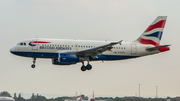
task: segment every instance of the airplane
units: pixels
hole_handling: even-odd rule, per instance
[[[89,100],[86,101],[95,101],[94,92],[93,90],[93,96],[87,99]],[[87,100],[83,100],[82,97],[78,97],[76,101],[85,101]]]
[[[84,71],[93,69],[89,62],[92,61],[105,61],[120,60],[136,58],[144,56],[151,55],[163,52],[170,50],[169,45],[160,45],[160,42],[162,37],[163,31],[167,17],[168,16],[158,16],[151,24],[142,34],[139,38],[134,41],[128,42],[122,40],[118,41],[96,41],[92,40],[60,39],[35,38],[26,40],[20,42],[15,46],[10,49],[10,53],[20,56],[33,58],[33,63],[30,67],[35,68],[36,58],[45,58],[52,59],[52,64],[55,65],[70,65],[82,62],[81,70]],[[87,61],[87,65],[85,67],[84,61]]]
[[[92,97],[87,100],[89,101],[95,101],[94,92],[93,90],[93,96]]]
[[[78,97],[76,101],[83,101],[82,97]]]
[[[0,96],[0,101],[15,101],[13,98],[9,97]]]

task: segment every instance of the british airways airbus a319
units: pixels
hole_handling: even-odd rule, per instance
[[[33,58],[33,63],[30,67],[35,68],[35,67],[36,58],[47,58],[52,59],[52,64],[57,65],[70,65],[75,64],[79,62],[83,62],[82,63],[81,71],[91,70],[92,66],[88,63],[91,61],[100,61],[121,60],[135,58],[159,53],[164,52],[169,50],[169,45],[160,45],[160,43],[167,16],[158,16],[137,40],[129,42],[119,41],[100,41],[80,40],[58,39],[54,39],[38,38],[26,40],[20,42],[15,46],[10,49],[10,53],[20,56]],[[87,65],[84,64],[84,61],[87,61]]]

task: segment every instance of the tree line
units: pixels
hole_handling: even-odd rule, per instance
[[[6,91],[4,91],[0,93],[0,97],[1,96],[11,97],[15,99],[15,101],[65,101],[67,99],[72,100],[76,98],[77,97],[69,97],[65,96],[61,97],[53,98],[48,99],[44,96],[37,94],[36,95],[33,93],[32,92],[32,96],[28,99],[23,98],[21,94],[22,93],[16,94],[15,92],[13,97]],[[102,100],[113,101],[167,101],[167,98],[144,98],[140,97],[142,98],[136,97],[114,97],[116,98],[110,97],[97,97],[94,99],[98,100]],[[170,97],[171,101],[180,101],[180,97],[174,97],[176,98],[171,98]],[[87,96],[83,95],[80,95],[81,98],[82,96],[82,98],[87,100]]]

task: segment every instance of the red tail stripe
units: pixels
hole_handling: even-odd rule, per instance
[[[156,28],[164,28],[166,20],[162,20],[154,24],[149,26],[145,31],[146,32],[148,32]]]
[[[169,50],[171,49],[167,46],[168,47],[165,47],[158,49],[159,51],[164,52]],[[155,45],[155,47],[162,46],[160,45]]]
[[[162,47],[164,48],[160,48],[159,51],[164,52],[170,50],[170,48],[168,47]]]
[[[137,40],[142,44],[147,44],[158,45],[160,45],[155,42],[151,40],[147,39],[138,38]]]

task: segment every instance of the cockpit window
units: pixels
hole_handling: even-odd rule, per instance
[[[23,45],[23,43],[20,43],[20,45]]]
[[[21,42],[16,45],[26,46],[26,43],[22,42]]]

